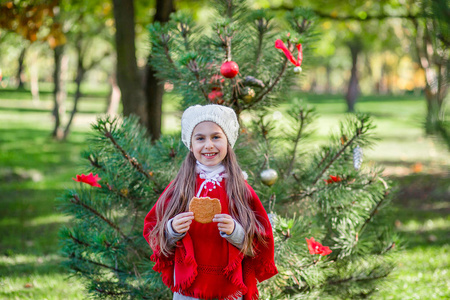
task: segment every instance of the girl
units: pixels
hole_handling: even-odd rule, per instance
[[[258,299],[259,295],[256,284],[277,274],[277,270],[274,261],[274,246],[272,230],[267,214],[254,190],[248,185],[237,162],[233,147],[237,139],[239,127],[236,115],[232,109],[221,105],[198,105],[189,108],[184,112],[181,122],[183,143],[190,150],[176,177],[167,187],[145,219],[144,236],[154,252],[151,258],[155,263],[154,270],[161,273],[163,282],[174,292],[173,299],[238,299],[249,300]],[[204,224],[194,221],[193,213],[188,211],[190,200],[194,197],[219,198],[223,211],[215,216],[212,223]]]

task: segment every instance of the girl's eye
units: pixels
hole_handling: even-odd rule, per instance
[[[197,137],[196,140],[200,141],[204,139],[203,137]]]
[[[220,139],[222,137],[218,136],[214,136],[213,139]]]

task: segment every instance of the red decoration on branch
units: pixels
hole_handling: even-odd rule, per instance
[[[239,67],[237,63],[233,61],[228,61],[224,63],[223,63],[220,69],[221,74],[225,77],[228,78],[234,78],[239,72]]]
[[[101,187],[101,185],[97,182],[102,179],[100,178],[99,178],[97,174],[94,177],[93,175],[92,171],[89,175],[82,174],[80,175],[76,175],[76,180],[75,178],[71,178],[75,181],[85,183],[90,185],[94,187]]]
[[[324,256],[328,255],[333,252],[330,250],[328,246],[324,246],[318,242],[317,242],[312,236],[311,239],[305,238],[307,242],[308,248],[311,255],[318,254]]]
[[[325,179],[323,180],[327,183],[325,184],[330,184],[342,181],[342,178],[341,177],[337,175],[337,176],[330,175],[330,177],[329,175],[330,179]]]
[[[220,86],[224,81],[224,80],[220,75],[216,74],[214,74],[210,79],[209,83],[213,85],[214,86],[213,89],[214,91],[214,88],[220,88]]]
[[[300,67],[302,63],[303,57],[302,49],[302,45],[300,44],[298,44],[295,46],[297,49],[298,50],[297,59],[295,59],[293,54],[291,52],[285,45],[281,39],[277,39],[275,42],[275,48],[280,49],[284,52],[285,55],[291,62],[293,64],[297,67]]]
[[[214,89],[208,94],[208,98],[210,101],[211,102],[219,104],[222,104],[223,102],[223,98],[222,100],[223,94],[220,90],[221,89]]]

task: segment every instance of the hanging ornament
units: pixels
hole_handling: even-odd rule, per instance
[[[362,148],[358,145],[353,150],[353,164],[355,169],[358,170],[360,169],[363,159],[363,152]]]
[[[298,44],[294,47],[297,48],[298,53],[297,55],[297,59],[295,59],[293,54],[291,52],[286,46],[281,39],[277,39],[275,42],[275,48],[280,49],[284,52],[285,55],[294,66],[295,66],[294,71],[296,73],[300,73],[302,70],[301,66],[303,58],[302,48],[302,44]]]
[[[246,85],[258,87],[263,88],[265,87],[265,85],[262,80],[256,78],[252,76],[246,76],[244,80],[244,84]]]
[[[208,95],[208,97],[209,101],[213,103],[222,104],[223,102],[223,98],[222,100],[223,94],[220,90],[221,89],[213,89]]]
[[[272,186],[277,180],[278,179],[278,175],[276,171],[272,169],[266,169],[260,173],[261,180],[264,184],[268,186]]]
[[[330,184],[340,182],[342,181],[342,178],[340,176],[336,175],[337,176],[329,175],[329,179],[325,179],[323,180],[327,183],[325,184]]]
[[[294,73],[298,74],[298,73],[302,72],[302,68],[299,66],[295,66],[297,67],[294,67],[293,71],[294,69]]]
[[[221,76],[219,74],[215,74],[210,78],[209,83],[212,87],[212,90],[220,90],[225,79]]]
[[[276,217],[275,213],[268,213],[269,222],[270,222],[272,229],[273,231],[274,229],[274,225]]]
[[[228,78],[234,78],[239,72],[239,67],[237,63],[233,61],[225,61],[227,62],[223,63],[220,69],[221,74],[225,77]]]
[[[245,103],[251,103],[253,100],[256,94],[254,90],[255,89],[253,89],[249,87],[244,87],[241,92],[240,97],[240,98],[244,100]]]

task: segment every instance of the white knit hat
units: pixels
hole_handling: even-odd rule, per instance
[[[189,150],[190,149],[191,143],[191,139],[194,128],[200,123],[206,121],[210,121],[215,123],[221,127],[227,137],[229,144],[233,147],[238,137],[239,125],[236,114],[233,109],[221,105],[211,104],[203,106],[199,105],[192,106],[185,110],[182,116],[181,123],[181,127],[182,131],[181,136],[183,142]]]

